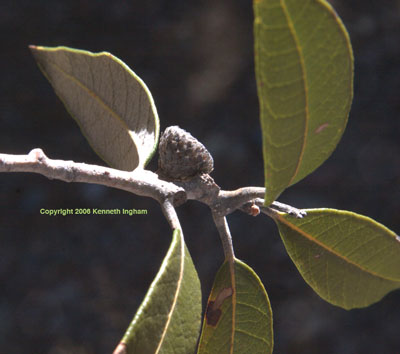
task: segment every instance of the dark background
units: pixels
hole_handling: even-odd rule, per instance
[[[248,185],[263,185],[261,142],[253,62],[252,9],[250,0],[205,0],[201,1],[165,0],[130,1],[2,0],[0,4],[0,153],[24,154],[39,146],[52,158],[103,164],[90,148],[37,67],[27,47],[31,44],[54,46],[63,45],[93,51],[109,51],[123,60],[146,82],[154,97],[161,121],[161,129],[176,124],[189,131],[207,146],[215,160],[214,180],[226,190]],[[171,233],[155,201],[99,186],[63,183],[32,174],[0,174],[0,353],[41,353],[62,354],[111,353],[134,314],[155,274],[168,247]],[[400,119],[400,1],[335,0],[333,4],[350,32],[355,54],[355,97],[347,129],[337,149],[323,166],[281,196],[280,200],[299,207],[329,207],[351,210],[371,217],[400,233]],[[346,311],[322,301],[302,279],[285,252],[274,223],[265,216],[255,218],[236,212],[229,219],[237,256],[256,270],[268,291],[274,313],[275,353],[303,354],[391,354],[400,353],[400,291],[391,293],[380,302],[366,309]],[[188,246],[202,282],[204,301],[209,293],[215,273],[223,259],[218,236],[206,206],[189,202],[178,209]],[[148,209],[148,216],[84,216],[48,217],[39,214],[40,208],[87,208],[125,208]],[[149,168],[157,166],[155,157]]]

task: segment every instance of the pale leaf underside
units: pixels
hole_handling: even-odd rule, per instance
[[[144,167],[153,154],[157,146],[159,131],[159,123],[156,109],[151,94],[141,79],[120,60],[109,53],[104,52],[95,54],[90,52],[63,47],[50,48],[46,47],[30,46],[32,52],[39,66],[72,116],[77,122],[92,148],[101,157],[112,167],[129,171],[139,167]]]

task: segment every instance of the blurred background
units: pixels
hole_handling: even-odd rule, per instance
[[[214,180],[225,190],[248,185],[263,185],[263,166],[253,59],[252,4],[250,0],[209,0],[195,1],[171,0],[54,1],[2,0],[0,4],[0,153],[24,154],[39,146],[50,158],[104,164],[93,152],[37,67],[28,49],[29,44],[52,46],[62,45],[93,51],[109,51],[127,63],[148,85],[156,102],[162,129],[176,124],[189,131],[208,147],[215,160]],[[50,180],[36,174],[0,174],[0,353],[25,353],[78,354],[111,353],[123,334],[157,271],[169,245],[171,233],[156,201],[96,185],[70,184]],[[349,31],[355,54],[355,96],[347,129],[337,149],[323,166],[283,194],[279,200],[301,208],[328,207],[349,210],[371,217],[400,233],[400,1],[331,0]],[[237,257],[248,263],[260,276],[269,294],[274,314],[275,353],[298,354],[400,354],[400,291],[391,293],[380,302],[366,309],[346,311],[322,301],[302,279],[286,253],[274,223],[264,215],[255,218],[236,212],[229,217]],[[202,282],[203,302],[207,299],[215,273],[223,261],[222,247],[207,207],[195,202],[189,202],[178,208],[187,244]],[[51,217],[40,215],[40,208],[124,208],[147,209],[148,215],[124,216],[81,216]],[[157,156],[148,167],[155,170]]]

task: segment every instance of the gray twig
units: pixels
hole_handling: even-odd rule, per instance
[[[161,204],[162,210],[170,226],[173,230],[179,229],[182,232],[181,226],[175,209],[171,200],[167,199],[162,203]]]
[[[70,161],[56,160],[49,159],[41,149],[34,149],[27,155],[20,155],[0,154],[0,172],[32,172],[41,174],[51,179],[56,179],[68,182],[78,182],[99,184],[127,191],[142,196],[147,196],[159,201],[161,205],[168,199],[174,207],[182,204],[188,199],[193,199],[207,204],[215,215],[225,216],[236,210],[241,210],[257,216],[257,209],[248,209],[252,206],[258,206],[262,213],[269,215],[262,199],[266,189],[262,187],[245,187],[232,191],[226,191],[221,189],[208,174],[201,174],[185,181],[165,180],[156,173],[147,170],[139,169],[130,172],[94,165]],[[306,212],[276,201],[269,207],[301,218],[305,216]]]
[[[212,213],[215,224],[217,228],[222,242],[225,258],[230,264],[233,264],[235,256],[234,253],[232,239],[231,235],[227,221],[225,217],[213,212],[214,213]]]
[[[162,203],[168,198],[172,198],[174,205],[182,204],[186,199],[186,194],[184,189],[173,183],[159,179],[158,175],[153,172],[141,169],[137,169],[131,172],[123,171],[106,167],[81,163],[77,163],[72,161],[54,160],[48,158],[41,149],[34,149],[27,155],[18,155],[0,154],[0,172],[32,172],[41,174],[51,179],[56,179],[68,182],[78,182],[99,184],[123,190],[142,196],[150,197]]]

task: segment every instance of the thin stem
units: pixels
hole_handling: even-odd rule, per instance
[[[162,203],[161,204],[162,210],[169,223],[172,230],[174,230],[179,229],[182,233],[182,229],[175,209],[171,201],[172,200],[167,199]]]
[[[232,239],[228,224],[226,218],[226,217],[218,215],[218,214],[214,212],[212,213],[215,224],[217,228],[222,242],[225,258],[230,264],[233,264],[235,258],[233,246]]]
[[[278,217],[279,213],[275,209],[268,207],[263,207],[265,206],[261,207],[260,208],[261,212],[265,214],[274,219],[276,219]]]

